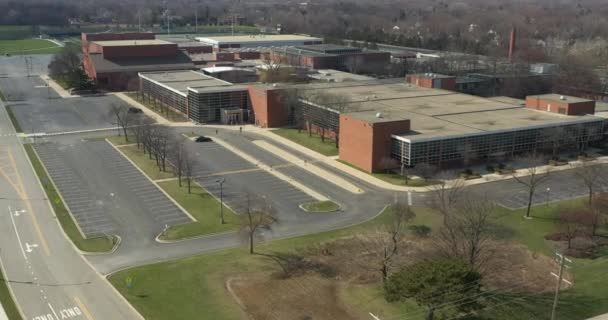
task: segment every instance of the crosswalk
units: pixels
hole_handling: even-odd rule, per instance
[[[16,136],[16,134],[14,133],[10,133],[8,134],[0,134],[0,137],[9,137]]]

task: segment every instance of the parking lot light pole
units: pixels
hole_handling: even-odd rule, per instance
[[[548,206],[549,200],[550,187],[547,187],[546,190],[546,204],[544,205]]]
[[[218,182],[220,186],[220,218],[221,224],[225,224],[225,222],[223,212],[223,185],[225,181],[225,178],[220,179],[216,180],[217,184]]]

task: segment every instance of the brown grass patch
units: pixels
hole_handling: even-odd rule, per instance
[[[263,319],[326,320],[342,320],[361,319],[350,312],[347,307],[343,304],[339,296],[339,282],[332,279],[326,279],[314,274],[303,275],[284,279],[279,279],[268,274],[256,274],[244,279],[236,279],[231,282],[231,288],[245,308],[250,319]]]

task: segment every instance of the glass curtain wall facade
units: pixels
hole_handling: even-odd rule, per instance
[[[203,92],[196,92],[192,90],[189,90],[188,99],[190,110],[189,117],[196,122],[199,123],[220,122],[222,118],[221,110],[226,109],[240,108],[241,109],[249,109],[249,98],[247,90],[231,91]]]
[[[594,121],[550,127],[526,129],[473,135],[450,138],[448,137],[422,141],[413,141],[393,136],[391,143],[391,156],[407,166],[412,167],[420,163],[441,164],[452,162],[479,159],[499,159],[525,153],[550,149],[554,143],[560,143],[564,148],[575,149],[582,149],[590,143],[601,140],[604,136],[605,124],[603,118]],[[553,132],[557,128],[562,129],[564,140],[556,141],[556,137],[546,133]]]
[[[180,93],[166,88],[144,78],[140,78],[141,84],[140,90],[144,98],[153,99],[157,100],[159,102],[169,106],[174,109],[178,110],[184,114],[187,114],[188,108],[187,102],[187,97],[185,93]]]

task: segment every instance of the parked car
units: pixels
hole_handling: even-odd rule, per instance
[[[203,136],[200,136],[195,139],[196,142],[211,142],[212,140],[211,138]]]
[[[128,112],[129,113],[133,113],[135,114],[144,112],[139,108],[135,107],[129,107]]]

